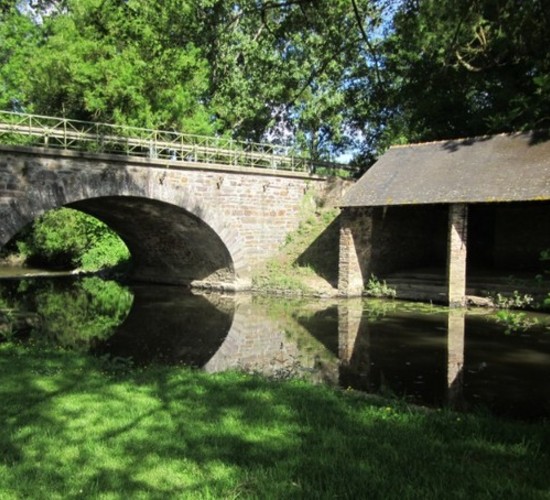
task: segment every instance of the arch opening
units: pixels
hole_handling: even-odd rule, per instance
[[[77,210],[66,207],[59,207],[47,211],[21,228],[0,250],[5,262],[32,268],[65,271],[71,271],[78,269],[88,272],[92,272],[105,269],[116,269],[121,270],[126,267],[130,257],[129,251],[122,239],[106,224],[94,217]]]
[[[102,221],[120,236],[129,249],[132,260],[132,267],[129,277],[136,281],[164,284],[192,285],[203,282],[212,284],[233,282],[235,275],[233,260],[225,244],[214,230],[197,216],[178,206],[147,198],[128,196],[109,196],[79,200],[66,206],[84,212]]]

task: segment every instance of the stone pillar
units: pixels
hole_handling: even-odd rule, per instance
[[[453,204],[449,206],[449,219],[447,277],[449,307],[464,307],[466,304],[466,268],[467,246],[467,226],[468,206],[465,204]]]
[[[460,409],[463,405],[463,380],[464,358],[465,334],[465,309],[451,309],[448,314],[447,359],[447,400],[450,407],[456,409]]]
[[[364,288],[364,277],[365,271],[368,267],[371,253],[372,218],[370,209],[366,208],[345,208],[342,212],[340,219],[339,262],[338,287],[339,295],[350,296],[360,296]]]

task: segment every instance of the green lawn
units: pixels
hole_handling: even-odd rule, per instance
[[[107,499],[172,498],[350,498],[468,498],[523,499],[550,498],[550,423],[531,424],[501,421],[487,416],[467,416],[444,411],[415,410],[399,402],[366,398],[352,392],[341,392],[300,382],[276,382],[236,373],[213,375],[178,367],[154,367],[131,371],[122,363],[101,361],[72,352],[39,349],[5,342],[0,345],[0,499],[103,498]]]

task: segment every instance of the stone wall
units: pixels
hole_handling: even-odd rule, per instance
[[[390,273],[413,268],[432,267],[445,268],[447,224],[447,207],[443,205],[419,205],[411,206],[375,207],[373,214],[373,241],[372,262],[370,272],[381,278]]]
[[[0,146],[0,245],[4,244],[28,223],[47,210],[69,204],[98,217],[114,227],[128,244],[132,253],[138,255],[136,277],[149,281],[188,283],[193,280],[246,281],[252,269],[275,253],[288,233],[298,227],[304,204],[323,197],[327,187],[324,179],[303,173],[271,171],[251,168],[208,166],[190,163],[177,167],[164,160],[131,159],[110,155],[97,155],[33,148]],[[187,272],[177,275],[182,266],[187,266]],[[197,266],[200,272],[194,273],[191,266]]]
[[[361,295],[364,288],[364,283],[369,275],[371,262],[372,244],[372,208],[345,208],[340,215],[339,267],[338,282],[338,290],[341,295],[352,296]]]
[[[401,206],[392,207],[346,208],[341,215],[339,292],[344,295],[359,295],[371,274],[383,279],[387,274],[405,269],[425,267],[445,267],[447,232],[447,207],[443,205],[424,205],[408,207]]]

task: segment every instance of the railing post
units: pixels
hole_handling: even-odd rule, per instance
[[[63,120],[63,147],[64,149],[68,149],[67,132],[67,121],[65,117]]]

